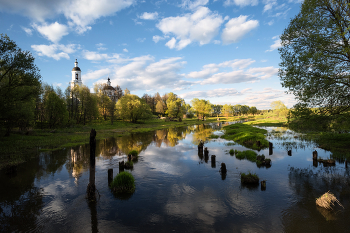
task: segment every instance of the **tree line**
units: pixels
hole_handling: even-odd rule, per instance
[[[43,128],[54,128],[80,124],[84,125],[89,122],[110,120],[113,125],[113,120],[120,119],[133,122],[158,117],[166,117],[173,119],[191,118],[195,116],[202,120],[209,116],[232,116],[258,113],[257,107],[250,107],[246,105],[213,105],[207,100],[195,98],[188,103],[173,92],[166,93],[161,96],[158,92],[153,95],[144,94],[141,98],[131,94],[128,89],[123,90],[117,85],[113,90],[105,84],[94,84],[94,93],[85,85],[71,87],[70,85],[63,91],[58,87],[54,87],[42,82],[39,70],[34,63],[34,59],[30,52],[21,50],[8,36],[1,34],[0,43],[0,128],[8,136],[13,128],[26,129],[30,127]],[[115,98],[111,99],[108,95],[112,91]]]

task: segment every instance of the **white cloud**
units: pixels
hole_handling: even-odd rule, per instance
[[[264,79],[269,78],[273,76],[278,74],[278,68],[275,68],[271,66],[269,67],[265,67],[249,68],[247,72],[254,75],[259,76],[259,78]]]
[[[141,43],[145,41],[147,39],[145,38],[137,38],[136,40]]]
[[[99,60],[103,60],[111,58],[106,54],[100,54],[92,51],[84,50],[82,53],[84,58],[88,60],[92,60],[94,61]]]
[[[212,90],[197,91],[193,91],[185,93],[179,95],[180,97],[185,99],[202,98],[214,98],[219,97],[234,96],[243,95],[243,93],[238,91],[234,88],[221,88]]]
[[[145,12],[140,16],[139,17],[140,19],[149,20],[154,20],[158,18],[158,12],[151,13]]]
[[[55,43],[58,43],[61,39],[61,38],[69,33],[68,31],[68,27],[66,25],[60,24],[57,22],[56,22],[49,25],[45,23],[40,26],[34,23],[32,26],[41,34],[46,38],[51,41]]]
[[[214,42],[213,40],[214,44],[221,44],[221,41],[219,40],[214,40]]]
[[[198,41],[201,45],[209,43],[218,33],[220,27],[223,22],[222,16],[212,12],[206,7],[198,7],[194,13],[190,14],[186,14],[182,16],[172,17],[168,17],[161,20],[157,25],[158,29],[162,31],[166,35],[174,35],[179,42],[179,44],[171,47],[179,50],[185,47],[194,41]]]
[[[121,86],[126,87],[130,90],[157,90],[167,88],[175,89],[174,88],[191,85],[191,82],[184,81],[179,73],[180,70],[186,62],[182,61],[182,57],[175,57],[161,60],[157,62],[153,62],[154,58],[147,56],[145,57],[136,58],[129,63],[121,67],[116,67],[114,73],[110,75],[112,82]]]
[[[267,11],[272,10],[273,6],[277,5],[277,0],[264,0],[264,4],[265,4],[263,11],[263,13]]]
[[[250,31],[258,27],[259,23],[257,20],[250,20],[246,21],[248,16],[240,15],[239,17],[235,18],[232,19],[227,22],[223,31],[222,36],[223,44],[228,44],[237,42],[246,34]]]
[[[271,26],[274,24],[274,20],[272,20],[267,23],[270,27]]]
[[[203,79],[208,78],[213,74],[219,71],[220,68],[232,67],[230,68],[234,69],[238,69],[236,68],[243,69],[255,62],[255,60],[247,59],[236,59],[234,60],[226,61],[219,64],[212,64],[204,65],[202,70],[198,72],[190,72],[186,77],[193,78]]]
[[[32,35],[32,30],[30,28],[22,27],[22,28],[28,35]]]
[[[123,50],[124,52],[128,52],[128,51],[125,47]]]
[[[217,73],[213,75],[200,83],[203,85],[206,84],[229,84],[246,82],[253,81],[258,79],[256,75],[254,75],[247,73],[242,70],[236,70],[234,71]]]
[[[106,45],[102,43],[97,43],[99,44],[96,44],[97,49],[100,50],[107,50],[107,48],[103,47]]]
[[[235,5],[242,7],[252,5],[250,6],[254,6],[258,5],[258,0],[225,0],[224,5],[224,6],[228,6]]]
[[[280,40],[279,36],[275,36],[271,38],[274,39],[275,39],[274,44],[271,45],[269,50],[264,51],[266,52],[270,52],[283,46],[281,44],[281,38]]]
[[[94,80],[103,78],[108,75],[108,74],[112,72],[112,70],[108,68],[103,68],[105,69],[102,69],[94,71],[88,71],[85,75],[83,72],[82,79],[82,80],[86,81],[87,80]]]
[[[49,45],[32,45],[31,48],[38,53],[39,56],[45,56],[50,57],[56,60],[60,60],[62,58],[70,59],[69,54],[74,53],[76,49],[77,45],[73,44],[65,45],[56,44],[53,44]]]
[[[63,14],[69,22],[69,25],[74,28],[77,32],[82,33],[92,28],[89,25],[94,23],[95,20],[99,18],[111,15],[134,4],[137,0],[116,0],[112,1],[106,0],[59,0],[61,1],[53,0],[2,0],[0,3],[0,9],[20,14],[31,18],[37,21],[44,22],[46,18],[51,18],[54,16]]]
[[[176,40],[173,36],[172,39],[168,41],[165,45],[171,49],[175,48],[176,42]]]
[[[169,38],[169,36],[163,36],[163,37],[158,35],[154,35],[156,36],[153,36],[153,40],[156,44],[157,43],[161,40],[163,40],[167,38]]]
[[[206,5],[209,1],[210,0],[193,0],[195,1],[187,0],[183,0],[181,6],[181,7],[190,9],[192,10],[197,8],[197,7]]]

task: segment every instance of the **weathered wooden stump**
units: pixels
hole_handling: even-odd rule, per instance
[[[256,143],[259,148],[261,147],[261,143],[262,142],[258,141]]]
[[[292,151],[290,149],[288,152],[289,157],[290,156],[292,156]]]
[[[318,154],[316,150],[314,151],[313,152],[313,160],[317,160]]]
[[[348,161],[346,159],[345,164],[345,168],[348,168]]]
[[[227,173],[226,164],[225,163],[221,163],[220,173],[221,171],[221,173],[225,173],[226,174]]]
[[[271,164],[271,159],[265,159],[264,161],[266,166],[270,166]]]
[[[272,155],[273,153],[273,145],[270,141],[269,143],[269,155]]]
[[[318,167],[318,161],[317,160],[313,160],[313,165],[314,167]]]
[[[216,168],[216,156],[215,155],[211,155],[211,166],[212,168]]]
[[[209,152],[207,147],[205,147],[204,151],[204,155],[207,156],[208,156]]]
[[[129,163],[132,159],[132,156],[133,155],[129,154],[128,154],[127,158],[128,156],[128,158]]]
[[[119,162],[119,173],[123,172],[124,170],[124,164],[125,166],[124,161],[120,161],[122,162]]]
[[[110,187],[110,184],[113,180],[113,169],[108,169],[108,184]]]
[[[266,180],[262,180],[264,181],[261,181],[261,190],[264,191],[266,190]]]

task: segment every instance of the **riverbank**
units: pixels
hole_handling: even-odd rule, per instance
[[[76,126],[71,128],[51,129],[36,129],[23,132],[16,131],[7,137],[1,137],[0,144],[0,170],[4,167],[18,164],[26,161],[38,155],[40,151],[51,151],[83,144],[89,143],[89,135],[92,128],[96,130],[97,134],[96,139],[103,139],[113,137],[120,137],[132,133],[153,131],[154,130],[168,128],[191,125],[213,122],[218,122],[217,117],[211,117],[206,119],[206,121],[197,120],[197,118],[189,119],[183,119],[182,122],[172,121],[168,121],[157,119],[136,123],[125,122],[121,121],[115,121],[113,125],[108,121],[100,123],[96,123]],[[219,117],[220,121],[234,121],[247,119],[249,117]]]

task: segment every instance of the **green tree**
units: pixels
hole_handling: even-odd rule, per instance
[[[13,127],[25,128],[33,124],[35,115],[35,104],[40,93],[40,81],[41,77],[38,69],[34,63],[34,58],[29,51],[22,51],[8,36],[1,34],[0,37],[0,114],[0,128],[5,128],[6,132],[6,136],[10,135],[10,132]]]
[[[165,108],[164,104],[165,103],[161,100],[157,102],[156,107],[156,112],[161,115],[163,115],[165,113],[164,108]]]
[[[350,5],[348,1],[340,0],[305,0],[302,5],[299,14],[292,19],[290,23],[281,36],[281,48],[279,48],[281,59],[279,74],[281,81],[283,87],[288,88],[290,92],[294,94],[300,103],[307,107],[319,107],[320,113],[326,113],[331,115],[335,115],[347,111],[350,107],[350,78],[349,74],[350,54],[350,47],[349,43],[350,35],[350,28],[349,23],[350,19]]]
[[[248,113],[250,109],[250,107],[246,105],[242,105],[241,108],[241,113],[244,115],[248,114]]]
[[[232,113],[235,115],[241,115],[242,113],[242,105],[237,104],[233,106],[232,107]]]
[[[116,105],[116,115],[117,115],[124,120],[129,120],[134,123],[138,120],[143,120],[151,118],[152,116],[151,110],[148,104],[143,100],[137,96],[135,95],[130,94],[126,94],[120,99],[119,100]]]
[[[183,115],[186,111],[185,107],[185,103],[183,99],[180,98],[175,94],[171,92],[166,96],[168,97],[166,101],[167,106],[166,115],[167,113],[169,117],[180,118],[182,119]]]
[[[250,107],[250,109],[249,113],[253,115],[257,114],[258,111],[256,107],[255,106],[251,106],[253,107]]]
[[[198,119],[200,118],[204,121],[205,116],[209,116],[210,112],[211,114],[212,107],[211,103],[208,101],[203,99],[193,98],[195,99],[191,100],[192,107],[196,114]]]
[[[62,125],[66,123],[68,119],[68,112],[66,106],[65,101],[58,96],[54,91],[50,91],[47,95],[45,101],[45,114],[50,128],[53,128],[57,126]]]
[[[223,104],[222,111],[223,115],[227,117],[232,115],[232,110],[233,112],[232,107],[232,105],[230,104],[225,104],[224,106]]]
[[[218,117],[221,113],[222,107],[224,106],[220,105],[212,105],[212,113]]]

